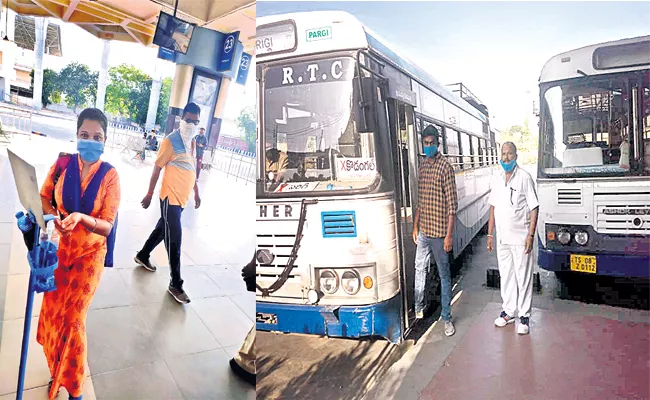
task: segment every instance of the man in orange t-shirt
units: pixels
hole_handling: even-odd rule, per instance
[[[179,129],[172,132],[162,141],[155,164],[148,191],[141,204],[145,210],[149,207],[161,170],[165,169],[160,192],[161,216],[154,230],[142,249],[135,257],[135,262],[151,272],[156,272],[156,267],[150,263],[150,253],[164,240],[169,260],[171,273],[171,279],[168,291],[177,302],[185,304],[191,301],[183,289],[183,282],[180,271],[181,247],[182,236],[181,213],[186,206],[193,188],[195,196],[195,208],[199,208],[201,202],[196,177],[196,165],[193,155],[194,151],[192,139],[196,136],[196,130],[200,116],[200,108],[194,103],[188,103],[184,109]]]

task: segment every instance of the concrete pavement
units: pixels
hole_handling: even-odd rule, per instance
[[[593,370],[594,365],[602,367],[602,372],[616,375],[617,371],[610,363],[602,362],[611,356],[623,363],[633,363],[642,347],[647,352],[650,345],[647,333],[650,326],[650,312],[561,299],[557,296],[558,282],[552,273],[540,269],[542,292],[533,294],[533,309],[530,335],[518,336],[514,329],[497,329],[492,323],[502,309],[500,291],[485,287],[486,269],[496,267],[496,253],[489,254],[486,249],[487,236],[480,236],[472,244],[457,277],[453,295],[452,313],[456,328],[455,336],[445,337],[437,314],[424,322],[422,329],[426,329],[411,350],[378,379],[379,383],[364,396],[364,400],[395,399],[515,399],[530,398],[552,400],[577,399],[575,390],[582,389],[610,393],[610,397],[581,397],[586,398],[645,398],[643,385],[647,380],[639,382],[639,371],[628,379],[641,388],[636,397],[619,397],[611,394],[626,380],[603,380],[598,378],[600,372]],[[573,372],[581,371],[581,382],[591,382],[589,387],[579,385],[559,395],[557,383],[561,379],[567,382],[574,382]],[[580,358],[584,352],[583,345],[599,349],[599,362],[594,358]],[[551,359],[538,355],[557,349],[563,349]],[[604,286],[601,279],[600,289],[615,292],[617,288]],[[532,387],[523,386],[532,376],[536,378]],[[619,340],[612,341],[613,326],[617,329]],[[559,344],[563,340],[567,340],[573,344]],[[481,394],[469,389],[480,388]],[[514,386],[514,391],[501,391]]]

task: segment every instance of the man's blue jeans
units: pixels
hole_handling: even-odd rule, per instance
[[[433,255],[439,275],[441,284],[441,318],[445,321],[451,321],[451,315],[450,305],[451,301],[451,274],[448,253],[444,251],[444,238],[431,238],[419,233],[417,240],[417,246],[415,262],[415,308],[416,312],[424,310],[425,287],[430,267],[431,254]]]

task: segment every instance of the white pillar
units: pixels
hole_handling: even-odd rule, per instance
[[[9,40],[14,41],[15,39],[15,21],[16,15],[15,11],[9,9],[6,17],[8,17],[7,19],[8,27],[7,27],[5,32],[6,32],[9,39]]]
[[[145,132],[150,132],[154,127],[156,123],[157,110],[159,103],[162,85],[161,59],[156,59],[154,73],[152,77],[153,78],[149,102],[147,117],[145,127]]]
[[[37,110],[42,109],[42,98],[43,76],[43,62],[45,47],[45,43],[47,31],[48,21],[47,17],[35,17],[35,47],[34,51],[35,55],[33,101],[33,107]]]
[[[110,40],[103,40],[103,49],[101,67],[99,72],[98,81],[97,95],[95,107],[103,111],[104,111],[107,82],[108,70],[108,61],[110,50]]]

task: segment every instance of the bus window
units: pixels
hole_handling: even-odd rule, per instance
[[[264,71],[265,78],[262,82],[265,98],[264,102],[263,137],[266,165],[266,192],[283,191],[288,183],[300,184],[301,191],[323,191],[357,189],[368,187],[375,182],[378,176],[378,162],[387,158],[384,154],[376,155],[375,132],[357,123],[363,119],[360,104],[361,94],[353,79],[357,71],[354,58],[349,57],[331,57],[308,62],[298,62],[267,67]],[[313,68],[319,71],[331,71],[331,76],[325,73],[313,82],[305,79]]]
[[[484,150],[483,139],[478,138],[478,146],[474,152],[478,160],[477,166],[482,166],[483,164]]]
[[[473,136],[470,136],[471,147],[472,161],[472,167],[475,168],[479,166],[479,155],[478,138]]]
[[[629,165],[621,156],[622,143],[633,140],[631,133],[632,111],[630,107],[632,89],[626,77],[604,78],[584,83],[555,85],[543,93],[544,123],[547,140],[543,147],[544,157],[541,161],[544,172],[559,175],[577,173],[584,175],[596,175],[609,172],[624,172],[629,169]]]
[[[496,144],[495,142],[495,149],[494,147],[495,154],[494,156],[495,160],[495,164],[498,164],[501,158],[501,144],[497,142]]]
[[[449,128],[445,128],[446,153],[449,161],[453,166],[456,171],[462,169],[462,163],[460,155],[461,155],[460,149],[458,141],[458,132],[454,130]]]
[[[643,85],[643,139],[646,143],[646,149],[649,145],[647,143],[650,139],[650,72],[646,72]],[[648,154],[648,150],[646,150],[646,155]]]
[[[644,156],[644,160],[645,168],[646,172],[650,172],[650,72],[646,72],[644,77],[643,88],[642,87],[643,93],[642,111],[643,119],[643,138]]]
[[[471,148],[470,145],[470,138],[468,134],[462,132],[460,133],[461,141],[461,149],[463,157],[462,158],[463,165],[463,169],[468,169],[472,168]]]

